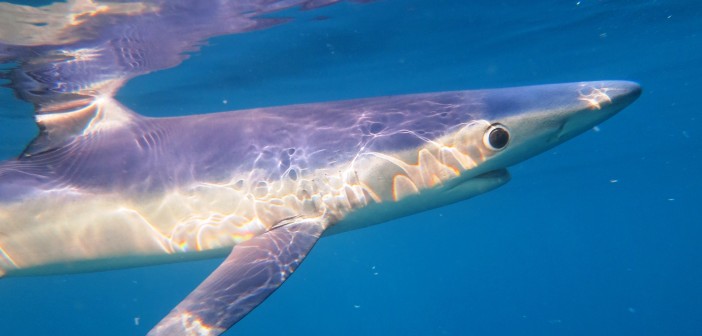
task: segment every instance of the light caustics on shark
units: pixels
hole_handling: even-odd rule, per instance
[[[71,113],[88,116],[86,126],[75,136],[83,142],[74,141],[55,151],[29,154],[0,168],[0,177],[33,181],[38,186],[24,190],[28,195],[2,195],[16,200],[0,208],[2,218],[13,218],[3,228],[4,234],[13,238],[2,243],[5,262],[0,265],[6,271],[69,261],[108,259],[93,267],[114,267],[108,262],[117,254],[154,254],[207,251],[226,248],[269,230],[284,220],[317,217],[339,222],[349,212],[373,203],[401,200],[422,190],[444,185],[478,166],[497,152],[486,148],[482,136],[490,123],[458,116],[460,93],[443,95],[456,102],[440,102],[435,95],[385,98],[244,111],[233,113],[154,120],[132,114],[113,100],[104,98]],[[438,137],[427,134],[432,130],[419,125],[409,128],[388,124],[385,106],[396,109],[396,119],[424,123],[423,118],[464,118],[455,125],[446,122],[447,134]],[[64,126],[66,115],[40,119],[46,132],[52,131],[48,120]],[[90,175],[97,179],[119,178],[113,182],[88,185],[80,180]],[[184,148],[189,145],[201,148],[195,153],[163,153],[169,148]],[[202,140],[189,140],[189,144],[173,138],[186,130]],[[107,149],[93,140],[100,137],[114,138]],[[252,148],[206,148],[220,143]],[[113,165],[118,156],[130,163],[128,168]],[[247,134],[244,140],[231,144],[232,134]],[[268,133],[271,137],[255,141],[256,133]],[[91,163],[76,167],[75,156]],[[382,142],[393,142],[403,140],[396,149]],[[40,252],[54,245],[57,252],[47,254]],[[63,222],[46,222],[46,218],[64,218]],[[147,167],[134,170],[134,160]],[[403,148],[408,141],[416,143],[416,147]],[[35,244],[37,237],[46,237],[42,244]],[[99,171],[92,170],[109,158]],[[123,151],[119,156],[109,147]],[[123,239],[114,239],[116,234],[124,235]],[[220,134],[205,136],[205,131]],[[73,245],[73,251],[62,248]]]
[[[179,42],[141,31],[183,30],[183,21],[158,19],[179,17],[178,6],[162,7],[163,3],[151,2],[110,14],[110,4],[92,14],[78,15],[78,25],[98,32],[109,28],[113,33],[93,34],[48,48],[37,39],[18,43],[0,31],[0,55],[6,60],[24,60],[4,74],[19,97],[35,104],[36,120],[40,133],[19,157],[0,164],[0,274],[5,276],[89,271],[226,255],[226,261],[152,330],[149,335],[217,335],[233,325],[267,297],[297,268],[319,237],[371,225],[459,201],[491,190],[510,180],[506,168],[557,145],[597,125],[635,100],[641,92],[638,84],[620,81],[586,82],[486,90],[429,93],[274,107],[172,118],[149,118],[136,114],[113,99],[115,91],[131,77],[176,64],[205,37],[266,27],[247,11],[235,11],[239,16],[202,15],[197,23],[207,22],[207,29],[189,30]],[[257,14],[270,13],[294,5],[311,5],[319,2],[260,2]],[[123,27],[132,27],[126,38]],[[180,28],[167,26],[176,21]],[[151,42],[161,45],[150,49]]]

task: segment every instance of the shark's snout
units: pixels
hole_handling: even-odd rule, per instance
[[[609,98],[608,106],[616,108],[620,110],[635,101],[642,93],[642,88],[638,83],[629,81],[605,81],[600,84],[598,88],[596,85],[593,89],[597,89]]]
[[[603,82],[588,82],[579,84],[582,88],[578,90],[578,100],[584,104],[584,110],[602,111],[606,114],[614,114],[630,104],[640,96],[642,91],[641,87],[638,83],[626,81],[605,81]],[[577,108],[574,112],[578,113]]]
[[[483,96],[484,118],[492,125],[498,124],[504,126],[509,132],[510,141],[504,150],[494,157],[492,164],[497,167],[505,167],[521,161],[562,143],[590,129],[616,114],[637,99],[641,94],[640,84],[628,81],[596,81],[522,87],[486,91]]]
[[[557,120],[560,119],[562,123],[560,129],[555,135],[555,141],[560,143],[573,137],[599,124],[617,113],[632,103],[640,96],[642,91],[641,87],[638,83],[626,81],[605,81],[601,82],[588,82],[580,84],[581,88],[577,90],[578,96],[577,100],[581,106],[576,106],[562,111],[560,117],[556,116]]]

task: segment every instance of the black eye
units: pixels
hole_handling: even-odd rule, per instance
[[[509,132],[505,126],[498,124],[494,124],[489,127],[484,136],[483,140],[485,145],[492,150],[497,151],[501,150],[505,148],[509,142],[510,136]]]

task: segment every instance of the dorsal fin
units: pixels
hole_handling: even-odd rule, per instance
[[[123,126],[138,115],[114,100],[114,95],[130,77],[117,77],[103,76],[97,80],[91,78],[92,72],[73,73],[68,63],[75,62],[75,56],[59,55],[55,53],[50,54],[37,57],[17,68],[11,69],[4,74],[10,81],[17,97],[34,105],[34,116],[39,132],[22,153],[20,157],[32,156],[64,146],[78,136],[105,129]],[[61,80],[56,80],[57,75]]]
[[[21,156],[26,157],[53,150],[69,143],[76,137],[111,129],[122,127],[129,124],[133,120],[139,117],[138,115],[109,96],[100,96],[96,97],[89,97],[56,103],[37,106],[35,120],[39,129],[39,133],[24,150]]]

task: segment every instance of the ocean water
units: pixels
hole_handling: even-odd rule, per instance
[[[702,335],[702,177],[702,119],[699,99],[702,88],[702,3],[695,1],[539,1],[387,0],[368,3],[341,3],[309,11],[289,10],[275,15],[294,18],[287,23],[248,33],[215,37],[178,66],[132,79],[117,95],[118,100],[141,114],[156,116],[185,115],[253,107],[405,93],[607,79],[633,80],[641,83],[645,91],[636,103],[595,129],[510,169],[513,180],[503,187],[470,200],[369,228],[322,239],[298,271],[274,294],[225,335]],[[1,279],[0,284],[0,335],[143,335],[209,274],[222,260],[210,260],[87,274]],[[0,149],[4,158],[18,153],[33,136],[30,105],[15,98],[9,89],[0,89]]]

